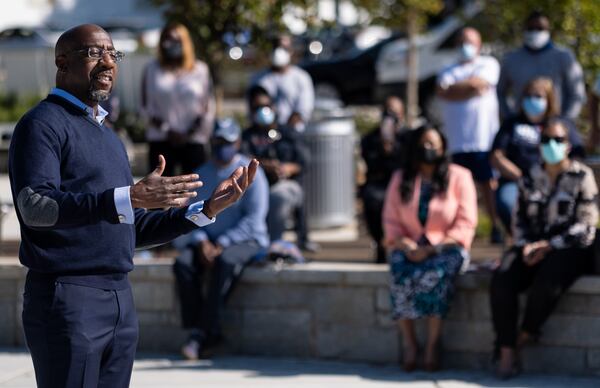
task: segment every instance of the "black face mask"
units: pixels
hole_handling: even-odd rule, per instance
[[[420,145],[417,151],[418,158],[422,163],[431,164],[436,164],[441,160],[441,156],[439,155],[438,154],[436,149],[427,148]]]
[[[183,50],[182,43],[180,42],[172,42],[171,44],[165,47],[163,47],[163,53],[165,57],[169,60],[178,60],[182,58],[183,56]]]
[[[382,119],[384,119],[387,117],[394,119],[396,122],[400,121],[399,117],[393,112],[385,110],[382,114]]]

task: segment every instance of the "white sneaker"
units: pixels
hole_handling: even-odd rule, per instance
[[[181,352],[184,357],[188,360],[197,360],[199,359],[200,349],[200,344],[198,341],[194,340],[190,340],[181,348]]]

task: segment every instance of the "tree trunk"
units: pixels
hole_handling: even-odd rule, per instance
[[[418,30],[417,19],[414,11],[409,11],[407,21],[408,44],[407,67],[408,67],[406,96],[407,112],[407,123],[410,128],[414,127],[420,112],[418,102],[419,98],[418,91],[419,93],[418,66],[418,50],[416,45],[416,41]]]
[[[213,88],[215,99],[215,103],[216,117],[220,117],[223,113],[224,91],[219,64],[210,62],[208,64],[213,84]]]

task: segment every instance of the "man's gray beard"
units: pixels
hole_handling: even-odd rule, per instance
[[[99,90],[90,90],[89,92],[89,96],[91,100],[96,102],[100,102],[108,100],[110,96],[110,92],[109,91]]]

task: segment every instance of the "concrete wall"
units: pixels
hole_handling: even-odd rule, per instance
[[[230,301],[225,317],[227,340],[226,351],[245,354],[360,361],[379,363],[398,363],[401,358],[401,340],[391,319],[387,285],[388,275],[386,266],[367,264],[311,263],[307,265],[278,269],[274,267],[248,269]],[[600,374],[600,278],[584,277],[579,280],[562,300],[556,312],[547,323],[540,345],[525,350],[524,365],[527,371],[585,374]],[[444,366],[460,368],[489,368],[493,337],[488,299],[489,274],[467,274],[459,278],[457,295],[444,329]],[[177,352],[186,335],[179,327],[179,315],[170,265],[141,263],[131,275],[140,323],[140,350]],[[23,345],[19,319],[23,270],[16,265],[0,265],[0,345]],[[419,336],[424,339],[424,327],[419,326]]]

